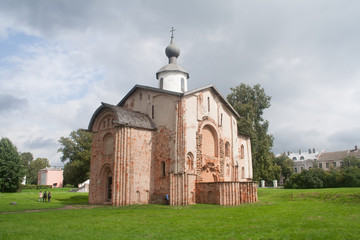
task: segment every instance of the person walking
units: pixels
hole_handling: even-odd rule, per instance
[[[45,192],[44,190],[43,198],[43,202],[46,202],[47,196],[46,190]]]
[[[50,202],[51,198],[51,192],[49,190],[48,195],[48,202]]]
[[[43,197],[43,194],[41,190],[39,193],[39,201],[40,203]]]

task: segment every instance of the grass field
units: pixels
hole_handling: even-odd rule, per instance
[[[37,203],[37,191],[28,191],[20,193],[0,194],[0,212],[21,211],[16,213],[0,214],[0,239],[126,239],[360,239],[360,188],[342,188],[334,189],[293,190],[275,189],[258,189],[259,203],[247,204],[236,207],[228,207],[201,204],[183,207],[179,207],[160,205],[139,205],[114,208],[110,206],[87,206],[87,194],[81,193],[72,193],[61,190],[53,191],[53,201],[49,203]],[[38,209],[61,208],[70,204],[78,207],[78,209],[53,210],[49,211],[22,212],[29,209]],[[10,205],[14,200],[18,205]]]

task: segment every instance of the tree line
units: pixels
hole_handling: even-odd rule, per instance
[[[0,186],[1,192],[13,192],[17,191],[20,187],[22,181],[26,176],[26,184],[37,184],[38,178],[38,174],[39,170],[46,167],[50,167],[48,159],[44,158],[37,158],[34,160],[33,154],[29,152],[18,152],[17,147],[7,138],[3,137],[0,141]]]
[[[284,187],[287,188],[326,188],[349,187],[360,187],[360,159],[353,156],[349,156],[344,159],[344,164],[340,167],[332,168],[328,171],[318,167],[318,165],[315,161],[314,168],[307,170],[303,170],[299,173],[295,173],[291,175],[289,179],[285,182]]]

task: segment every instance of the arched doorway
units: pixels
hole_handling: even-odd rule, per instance
[[[102,196],[100,197],[102,198],[104,202],[112,202],[113,188],[113,174],[111,168],[109,164],[105,164],[102,168],[101,173],[101,178],[102,186],[101,184],[102,191],[100,191]]]

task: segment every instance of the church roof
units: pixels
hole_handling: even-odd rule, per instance
[[[210,85],[203,87],[199,88],[189,91],[185,92],[184,94],[185,96],[189,95],[206,90],[207,89],[211,89],[223,104],[228,107],[229,110],[238,118],[240,118],[240,116],[236,111],[230,104],[220,93],[215,87],[214,85]]]
[[[126,101],[135,91],[139,89],[155,91],[156,92],[163,93],[167,94],[181,97],[183,94],[184,93],[170,91],[157,88],[147,86],[136,84],[125,96],[117,105],[118,106],[122,106],[122,104],[126,102]]]
[[[137,128],[150,129],[152,130],[156,128],[154,124],[148,116],[142,113],[117,106],[105,103],[101,103],[103,104],[96,110],[91,119],[88,128],[89,131],[92,131],[93,124],[95,123],[95,120],[100,112],[104,109],[109,109],[113,111],[115,115],[114,124],[133,127]]]
[[[192,90],[184,93],[175,92],[161,89],[147,86],[140,85],[136,84],[127,94],[117,105],[118,106],[122,106],[126,101],[136,90],[140,89],[149,90],[157,92],[181,97],[190,95],[209,89],[215,93],[215,94],[224,105],[228,107],[228,109],[238,118],[242,117],[236,112],[236,111],[230,104],[220,93],[214,86],[215,85],[210,85]]]

